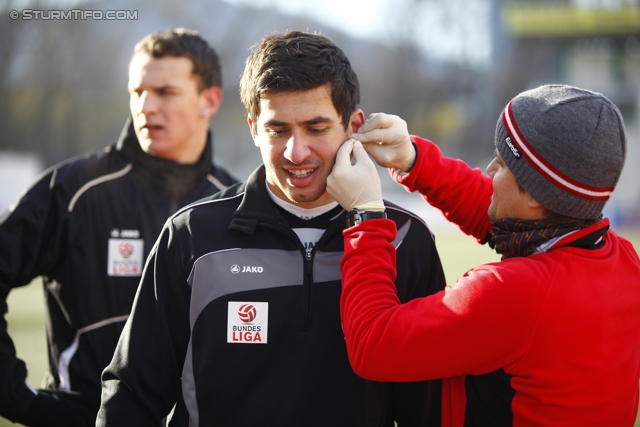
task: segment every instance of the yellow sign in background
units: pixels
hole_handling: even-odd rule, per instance
[[[629,34],[640,33],[640,8],[632,6],[626,6],[619,9],[582,9],[568,5],[534,4],[519,4],[509,3],[502,8],[502,20],[507,30],[512,36],[521,38],[530,37],[565,37],[576,36]]]

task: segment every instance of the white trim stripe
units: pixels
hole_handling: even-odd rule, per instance
[[[535,153],[530,150],[526,143],[521,140],[520,136],[514,126],[511,107],[512,102],[511,100],[505,109],[504,117],[510,134],[514,139],[518,145],[518,148],[523,151],[526,155],[551,181],[555,181],[560,186],[573,190],[573,191],[586,196],[598,198],[609,198],[614,193],[608,190],[594,191],[576,185],[567,181],[544,164]]]
[[[229,249],[224,249],[217,251],[209,252],[202,255],[195,260],[192,266],[192,268],[189,275],[188,274],[187,282],[191,288],[191,283],[193,279],[193,276],[195,272],[195,268],[199,261],[205,257],[215,254],[223,252],[234,251],[238,251],[242,249],[240,248],[227,248]]]
[[[173,218],[180,214],[180,213],[189,209],[195,208],[195,207],[211,203],[222,202],[220,201],[230,200],[238,197],[242,197],[244,194],[244,192],[237,194],[230,197],[211,200],[203,200],[192,203],[194,204],[187,205],[181,208],[174,214],[168,218],[167,223]]]
[[[424,219],[412,212],[401,207],[397,206],[393,206],[385,205],[385,209],[388,210],[394,210],[398,212],[401,212],[413,218],[414,218],[423,224],[430,234],[433,240],[434,238],[435,241],[435,236],[434,234]]]
[[[207,179],[219,189],[222,190],[227,189],[228,187],[220,182],[217,178],[210,174],[207,174]]]
[[[58,365],[58,373],[60,380],[60,385],[63,390],[68,392],[71,391],[70,377],[69,372],[69,365],[79,346],[79,339],[82,334],[111,324],[119,322],[126,321],[129,316],[129,314],[106,319],[84,327],[78,330],[76,333],[73,343],[60,354]]]
[[[126,167],[119,171],[96,178],[84,184],[74,195],[69,204],[68,208],[68,212],[72,212],[77,201],[83,193],[92,187],[107,181],[116,179],[121,177],[127,174],[132,168],[132,164],[130,162]]]

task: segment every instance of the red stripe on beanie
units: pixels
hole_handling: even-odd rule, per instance
[[[513,139],[519,150],[533,168],[549,181],[561,189],[584,199],[599,201],[607,200],[611,197],[614,187],[604,188],[600,188],[586,185],[568,177],[560,172],[549,163],[540,155],[535,150],[526,139],[516,124],[512,109],[512,99],[502,112],[502,121],[509,134]]]

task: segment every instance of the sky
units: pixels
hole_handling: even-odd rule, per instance
[[[224,0],[232,4],[241,4],[255,7],[274,8],[283,13],[295,15],[302,15],[319,21],[333,28],[340,29],[349,34],[359,37],[375,37],[375,33],[383,27],[386,14],[390,1],[386,0],[317,0],[313,1],[295,0]],[[406,0],[395,0],[396,3],[401,3]]]
[[[230,3],[248,5],[255,7],[274,8],[280,12],[296,15],[300,15],[317,20],[328,26],[341,30],[353,36],[388,43],[400,33],[409,31],[419,47],[426,53],[436,59],[459,62],[478,67],[486,66],[490,63],[491,53],[491,30],[490,26],[491,0],[423,0],[421,7],[411,6],[411,10],[407,11],[409,0],[224,0]]]

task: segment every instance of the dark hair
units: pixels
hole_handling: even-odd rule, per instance
[[[343,126],[347,128],[351,116],[360,100],[360,92],[358,78],[344,52],[330,40],[322,35],[305,33],[298,31],[291,31],[286,33],[276,33],[265,36],[259,43],[253,46],[252,52],[247,59],[245,67],[240,83],[240,93],[241,99],[255,125],[260,114],[260,100],[266,94],[290,91],[306,91],[330,84],[332,103],[342,120]]]
[[[184,57],[190,59],[193,65],[193,69],[192,73],[199,78],[199,91],[214,86],[222,86],[222,77],[221,68],[218,56],[214,49],[195,31],[182,28],[174,28],[155,33],[149,35],[136,44],[134,51],[134,55],[141,53],[148,55],[153,58],[174,57]]]

